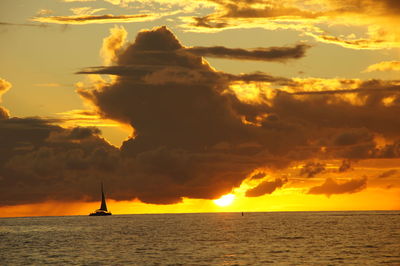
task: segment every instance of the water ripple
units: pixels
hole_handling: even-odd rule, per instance
[[[46,264],[59,265],[245,265],[340,265],[344,264],[361,265],[400,265],[400,212],[299,212],[297,213],[248,213],[243,217],[238,213],[192,214],[136,215],[117,215],[98,219],[84,216],[24,218],[0,218],[0,257],[1,265],[42,265]]]

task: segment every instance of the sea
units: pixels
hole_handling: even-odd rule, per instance
[[[287,212],[243,213],[224,213],[116,215],[103,217],[75,216],[48,217],[0,218],[0,265],[182,265],[400,265],[400,211],[369,211],[367,212]]]

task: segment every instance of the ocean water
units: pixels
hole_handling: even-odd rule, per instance
[[[55,217],[0,218],[0,265],[149,265],[297,265],[400,265],[400,212],[278,212],[271,213],[234,213],[180,214],[115,215],[108,217],[72,216]]]

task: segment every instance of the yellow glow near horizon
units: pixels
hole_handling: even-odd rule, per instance
[[[232,204],[233,200],[234,202],[235,196],[236,195],[230,194],[226,194],[228,195],[224,195],[218,199],[214,200],[214,203],[219,206],[222,207],[228,206],[228,205]]]
[[[232,212],[249,212],[304,211],[344,211],[357,210],[361,211],[374,210],[400,210],[400,187],[396,186],[389,189],[382,187],[369,188],[358,193],[350,194],[333,195],[329,198],[324,195],[316,195],[304,194],[301,188],[295,188],[278,190],[273,193],[259,197],[245,197],[238,194],[230,194],[222,196],[232,199],[231,205],[222,206],[218,205],[215,201],[221,200],[187,199],[185,197],[181,203],[166,205],[146,204],[136,200],[132,201],[117,201],[110,199],[107,200],[108,208],[114,215],[123,214],[189,213]],[[52,216],[77,215],[87,215],[91,212],[99,207],[100,202],[84,202],[80,201],[72,202],[63,202],[50,201],[46,202],[11,206],[0,206],[0,217]]]

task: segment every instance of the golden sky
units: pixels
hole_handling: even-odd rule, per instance
[[[392,0],[307,0],[267,0],[245,1],[223,0],[174,1],[156,0],[1,0],[0,8],[0,216],[61,215],[84,215],[98,207],[100,181],[104,182],[110,211],[117,214],[144,213],[242,211],[400,210],[400,87],[400,2]],[[230,195],[219,201],[213,201],[224,195]]]

